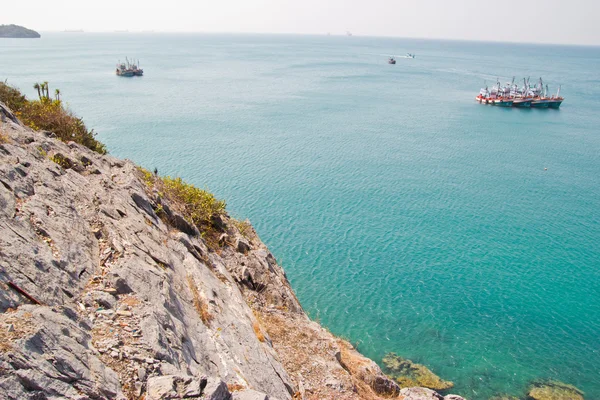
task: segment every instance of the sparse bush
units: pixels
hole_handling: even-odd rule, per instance
[[[0,82],[0,100],[4,103],[14,112],[16,112],[22,108],[27,102],[26,98],[19,90],[8,85],[5,80],[5,82]]]
[[[192,276],[188,275],[187,278],[187,282],[193,296],[193,303],[195,308],[203,323],[208,327],[210,327],[210,323],[214,318],[212,314],[210,314],[208,303],[205,298],[201,296],[196,285],[194,280]]]
[[[71,111],[65,108],[57,93],[56,99],[51,99],[48,94],[40,96],[39,100],[29,100],[17,89],[6,84],[6,82],[0,82],[0,100],[6,104],[24,124],[36,130],[45,130],[53,132],[59,139],[65,142],[73,141],[83,145],[101,154],[106,154],[107,150],[104,144],[95,139],[96,133],[92,130],[87,129],[81,118],[76,117]],[[47,83],[45,86],[47,93]]]
[[[71,160],[60,153],[57,153],[51,157],[51,160],[65,169],[69,169],[73,167],[73,164]]]
[[[231,219],[233,224],[243,236],[249,239],[252,232],[252,227],[251,223],[247,220],[241,221],[235,219]]]
[[[184,216],[192,222],[200,229],[208,229],[212,228],[212,216],[224,214],[226,205],[225,201],[219,200],[210,192],[203,190],[185,182],[180,178],[172,178],[168,176],[162,179],[164,187],[164,195],[181,211]]]

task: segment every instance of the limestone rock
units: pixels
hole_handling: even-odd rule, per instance
[[[117,374],[103,364],[91,345],[91,338],[88,332],[64,315],[64,310],[39,306],[23,305],[16,311],[0,313],[0,325],[7,322],[13,323],[15,330],[9,333],[0,332],[0,398],[24,399],[29,398],[45,398],[49,395],[55,398],[80,399],[84,396],[91,398],[114,398],[123,396]]]
[[[171,375],[165,376],[152,377],[147,380],[147,389],[146,400],[153,400],[172,399],[195,398],[201,397],[205,388],[208,394],[211,390],[214,394],[214,389],[207,386],[207,378],[196,378],[189,376],[184,376]]]
[[[274,400],[274,399],[263,393],[250,389],[246,389],[241,391],[236,391],[232,393],[232,400]]]
[[[443,396],[432,390],[427,388],[417,387],[413,387],[409,388],[404,388],[400,390],[400,398],[404,400],[444,400]]]
[[[410,360],[405,359],[393,353],[389,353],[383,358],[383,362],[389,373],[398,383],[402,387],[413,387],[417,386],[424,387],[436,390],[446,390],[453,387],[453,383],[449,381],[444,381],[425,366],[420,364],[414,363]]]
[[[528,392],[528,397],[533,400],[583,400],[584,393],[573,385],[566,384],[558,381],[549,380],[547,381],[543,381],[533,382]]]

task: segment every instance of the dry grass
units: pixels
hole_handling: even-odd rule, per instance
[[[210,327],[210,324],[214,317],[210,312],[208,303],[204,297],[200,294],[193,278],[190,274],[187,277],[187,282],[193,296],[193,303],[195,308],[203,323],[208,327]]]
[[[10,139],[8,135],[1,130],[0,131],[0,144],[9,143],[10,141]]]
[[[246,389],[246,386],[243,385],[239,383],[229,383],[228,382],[227,387],[230,392],[234,392]]]
[[[334,356],[337,350],[335,338],[327,332],[317,328],[303,317],[287,313],[261,313],[257,311],[257,316],[261,323],[261,327],[266,331],[281,362],[285,369],[300,388],[300,381],[305,389],[304,394],[304,400],[321,400],[325,399],[348,400],[369,399],[354,391],[355,386],[350,376],[338,363]],[[331,380],[339,381],[340,387],[334,387],[326,385]]]
[[[12,349],[12,345],[14,341],[21,339],[33,333],[34,329],[31,323],[32,313],[24,313],[18,317],[16,311],[8,310],[6,312],[0,315],[0,353],[4,353]],[[8,331],[8,326],[12,325],[12,331]]]
[[[260,323],[259,325],[258,321],[254,321],[253,324],[253,329],[257,338],[260,342],[265,342],[265,340],[266,340],[261,328]]]

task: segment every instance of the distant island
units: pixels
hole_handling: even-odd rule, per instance
[[[39,38],[42,36],[38,32],[18,25],[10,24],[12,25],[0,25],[0,38]]]

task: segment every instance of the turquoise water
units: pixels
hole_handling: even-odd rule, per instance
[[[33,82],[47,80],[55,87],[117,157],[126,157],[163,174],[178,175],[225,198],[232,215],[250,219],[285,269],[306,310],[334,332],[352,339],[362,352],[378,361],[391,350],[425,365],[456,384],[454,392],[472,399],[486,399],[499,391],[520,395],[533,378],[552,378],[576,385],[591,399],[600,399],[600,48],[546,46],[352,37],[204,35],[66,34],[45,34],[41,40],[0,40],[0,76],[34,96]],[[513,75],[545,78],[553,92],[559,82],[566,100],[560,110],[500,109],[475,103],[474,98],[484,81],[507,80]],[[114,76],[114,63],[127,55],[140,58],[147,75],[133,80]],[[416,52],[415,60],[400,58],[395,66],[386,64],[388,55]]]

